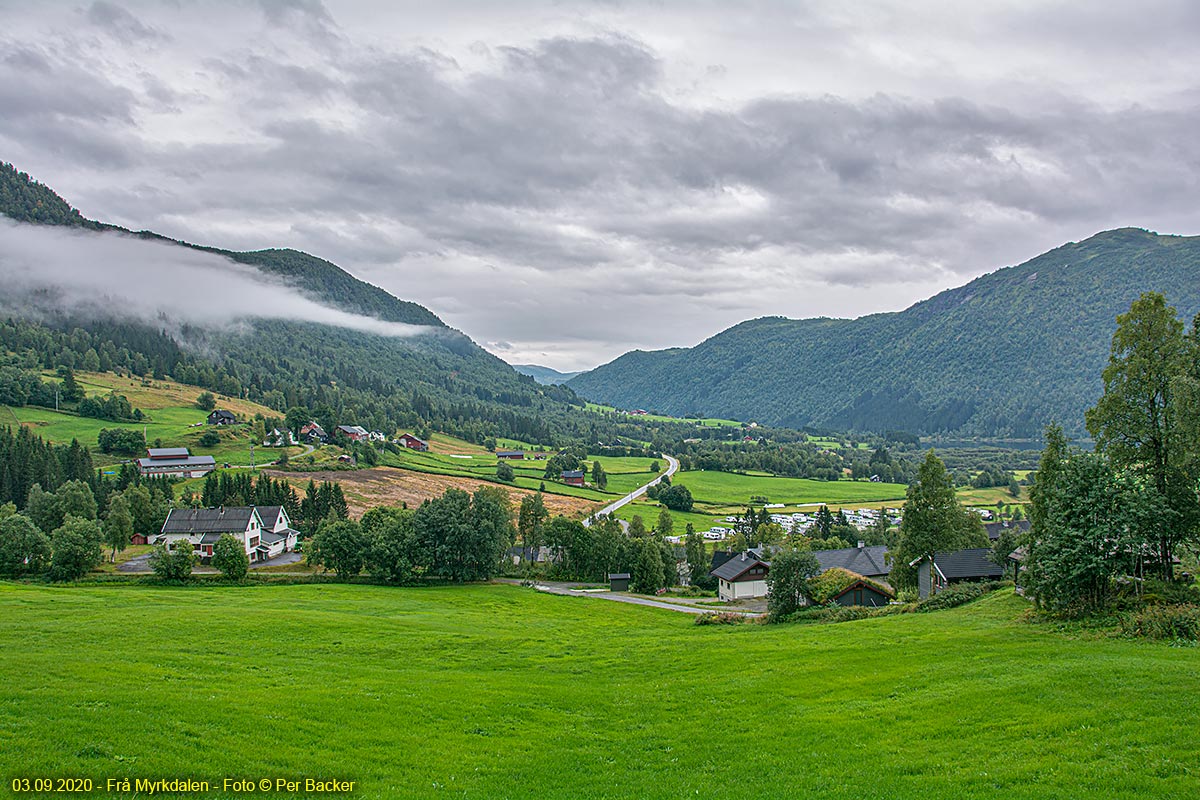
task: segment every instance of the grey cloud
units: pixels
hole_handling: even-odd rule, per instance
[[[144,23],[137,17],[122,6],[103,0],[96,0],[86,10],[86,17],[89,22],[105,31],[119,41],[126,44],[165,41],[170,41],[171,37],[166,33]]]
[[[280,319],[325,324],[383,336],[406,337],[437,332],[429,328],[384,321],[325,306],[247,266],[214,254],[126,235],[20,224],[0,219],[0,302],[49,306],[46,310],[65,310],[77,313],[160,321],[167,326],[195,325],[233,329],[255,318]]]
[[[2,46],[0,101],[10,100],[15,113],[0,120],[0,138],[44,163],[56,156],[70,163],[62,192],[104,219],[231,247],[295,246],[309,249],[407,298],[426,303],[484,342],[510,343],[515,351],[592,354],[612,346],[689,344],[745,316],[859,313],[898,307],[930,291],[1104,228],[1130,224],[1188,233],[1200,169],[1199,102],[1187,91],[1134,106],[1099,92],[1093,97],[1048,80],[1031,91],[991,92],[997,80],[951,69],[931,80],[930,67],[958,55],[961,42],[941,42],[938,54],[912,68],[910,83],[955,89],[912,96],[899,92],[750,92],[743,98],[694,102],[673,78],[679,60],[628,31],[557,32],[513,42],[491,40],[455,50],[428,36],[390,45],[343,25],[320,3],[263,2],[271,41],[240,35],[221,48],[182,52],[183,67],[153,71],[162,85],[125,85],[102,69],[87,77],[61,48]],[[870,67],[867,44],[887,43],[888,25],[919,29],[935,5],[914,3],[911,19],[894,8],[877,22],[857,7],[833,18],[820,8],[762,3],[753,8],[779,24],[767,31],[757,14],[738,14],[720,31],[750,50],[757,34],[768,49],[795,35],[820,59],[844,60],[853,69]],[[983,10],[946,23],[955,32],[1006,30],[1023,55],[1066,36],[1051,24],[1067,7],[1046,6],[1036,12]],[[146,124],[187,110],[194,95],[210,104],[197,129],[155,135]],[[722,81],[738,73],[738,52],[696,54],[696,71]],[[1187,28],[1195,19],[1178,3],[1163,3],[1168,18]],[[725,4],[698,6],[695,14],[724,21]],[[936,33],[922,28],[911,48],[935,44]],[[318,48],[310,38],[330,30],[336,46]],[[1107,17],[1094,24],[1111,32],[1127,16]],[[253,28],[230,10],[224,26]],[[1132,26],[1135,49],[1148,33]]]

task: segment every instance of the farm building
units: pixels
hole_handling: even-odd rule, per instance
[[[207,424],[212,425],[232,425],[237,423],[237,419],[232,412],[225,410],[214,410],[207,416]]]
[[[767,595],[766,577],[769,571],[770,564],[747,553],[741,553],[726,561],[710,573],[719,580],[719,599],[728,602],[742,599],[763,597]]]
[[[144,476],[159,476],[189,478],[202,477],[213,471],[216,466],[213,456],[192,456],[187,448],[149,448],[146,457],[138,458],[137,463],[140,474]]]
[[[338,425],[337,430],[347,436],[350,440],[355,442],[367,440],[369,437],[369,432],[360,426],[356,425]]]
[[[916,566],[918,570],[918,587],[920,599],[924,599],[943,590],[953,583],[993,580],[998,580],[1004,577],[1004,567],[992,562],[989,557],[991,552],[990,548],[969,548],[964,550],[935,553],[932,557],[924,556],[911,562],[909,566]]]
[[[609,573],[608,577],[610,584],[610,590],[614,592],[625,592],[629,591],[629,586],[631,578],[631,573]]]
[[[585,474],[582,470],[561,471],[561,478],[564,483],[574,486],[584,486],[585,482]]]
[[[496,458],[503,460],[522,460],[526,457],[524,451],[514,450],[506,450],[502,451],[496,451]]]
[[[251,562],[264,560],[259,550],[262,536],[262,520],[254,507],[224,507],[212,509],[171,509],[160,533],[151,543],[173,543],[182,539],[189,541],[202,559],[210,558],[213,553],[213,547],[222,535],[231,535],[242,543]]]
[[[427,442],[409,433],[403,433],[399,438],[399,443],[404,447],[422,452],[429,451],[429,446]]]

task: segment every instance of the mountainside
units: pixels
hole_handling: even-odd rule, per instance
[[[567,385],[585,398],[626,408],[643,407],[670,414],[696,413],[790,426],[1027,438],[1039,436],[1046,422],[1056,421],[1075,434],[1083,430],[1083,412],[1098,398],[1116,317],[1143,291],[1161,291],[1188,322],[1200,309],[1200,237],[1163,236],[1138,229],[1118,229],[1065,245],[1015,267],[1004,268],[896,313],[877,314],[852,320],[764,318],[743,322],[691,348],[632,352],[569,381]]]
[[[532,377],[537,383],[545,385],[560,385],[581,374],[581,372],[561,372],[555,369],[538,365],[524,364],[515,364],[511,367],[521,374]]]
[[[135,319],[116,310],[106,317],[82,317],[78,311],[36,316],[0,286],[1,313],[22,321],[20,325],[0,326],[0,367],[4,367],[5,349],[14,354],[33,353],[46,367],[73,366],[90,348],[106,366],[162,374],[229,395],[242,395],[282,411],[294,406],[327,410],[340,421],[384,429],[425,423],[471,436],[491,434],[548,438],[551,427],[566,423],[574,396],[569,390],[538,385],[442,322],[427,309],[357,279],[334,264],[302,252],[284,249],[238,252],[174,241],[148,231],[134,232],[85,218],[52,190],[9,165],[0,163],[0,213],[18,222],[88,229],[98,236],[118,232],[224,256],[279,279],[314,301],[354,314],[429,328],[429,333],[399,338],[290,319],[255,320],[250,328],[161,330],[156,319]],[[124,353],[118,360],[108,353]]]

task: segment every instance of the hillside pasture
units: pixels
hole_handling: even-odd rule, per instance
[[[0,584],[0,680],[0,775],[9,776],[64,775],[94,778],[173,776],[220,782],[226,776],[331,777],[356,781],[354,797],[575,798],[782,797],[859,798],[1184,798],[1194,794],[1200,746],[1191,729],[1200,703],[1200,662],[1192,649],[1096,636],[1075,638],[1021,621],[1028,604],[1006,591],[951,611],[812,626],[696,626],[689,615],[593,599],[552,596],[515,586],[480,585],[407,589],[337,584],[167,588],[127,585],[49,586]],[[754,768],[732,768],[733,754],[749,754]]]

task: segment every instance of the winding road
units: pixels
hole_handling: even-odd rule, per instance
[[[645,494],[648,488],[659,483],[665,478],[673,476],[679,469],[679,461],[675,458],[664,453],[663,458],[668,461],[668,467],[666,471],[651,481],[596,512],[583,521],[584,526],[589,526],[592,518],[596,516],[610,514],[639,497]]]

